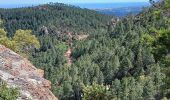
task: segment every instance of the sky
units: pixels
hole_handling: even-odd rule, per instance
[[[52,2],[67,3],[67,4],[82,3],[109,3],[113,2],[111,3],[118,2],[148,2],[148,0],[0,0],[0,5],[7,4],[40,4]]]

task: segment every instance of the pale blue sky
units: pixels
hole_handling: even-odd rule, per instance
[[[3,4],[38,4],[42,3],[40,4],[45,3],[52,2],[67,3],[72,3],[70,4],[75,3],[103,3],[118,2],[148,2],[148,0],[0,0],[0,4],[2,5]]]

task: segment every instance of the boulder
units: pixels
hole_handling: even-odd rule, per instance
[[[44,74],[44,71],[40,69],[38,69],[33,65],[27,59],[22,57],[18,54],[9,49],[2,45],[0,45],[0,79],[4,80],[7,84],[7,85],[11,87],[15,87],[19,88],[20,95],[18,98],[18,100],[23,100],[27,99],[36,100],[58,100],[53,94],[50,90],[51,86],[51,82],[43,78]]]

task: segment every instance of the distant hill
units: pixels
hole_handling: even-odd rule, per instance
[[[55,3],[50,3],[52,4],[48,4],[37,6],[28,7],[9,9],[5,9],[1,8],[0,11],[0,17],[6,22],[4,25],[6,29],[9,33],[9,36],[13,35],[14,31],[18,29],[30,29],[34,31],[34,33],[39,34],[39,32],[42,26],[46,26],[51,33],[52,30],[52,33],[56,33],[58,31],[68,31],[78,33],[83,32],[88,33],[92,32],[98,28],[106,28],[106,24],[109,22],[112,17],[107,15],[97,13],[96,11],[85,9],[81,9],[81,8],[65,4]]]
[[[148,2],[127,2],[123,3],[78,3],[70,4],[76,6],[78,8],[84,8],[94,10],[100,12],[102,14],[113,15],[119,17],[125,16],[126,15],[130,13],[132,14],[136,14],[140,12],[144,6],[145,7],[146,7],[150,5]],[[40,4],[2,4],[4,5],[0,4],[0,8],[16,8],[31,7],[39,5]]]
[[[97,11],[103,14],[112,15],[119,17],[121,17],[125,16],[129,14],[135,15],[142,11],[143,7],[123,7],[121,8],[117,8],[103,9],[95,9],[95,11]]]
[[[98,9],[111,8],[115,8],[130,7],[145,7],[151,4],[147,3],[149,2],[126,2],[124,3],[73,3],[69,4],[72,5],[77,6],[81,8],[94,9]],[[0,4],[0,8],[15,8],[26,7],[30,7],[40,5],[35,3],[31,3],[29,4]]]
[[[94,10],[99,12],[103,14],[112,15],[119,17],[122,17],[128,14],[137,14],[142,11],[143,8],[145,7],[149,7],[150,5],[150,3],[148,2],[126,2],[124,3],[100,3],[84,4],[75,4],[73,5],[78,6],[82,8],[86,8]]]
[[[78,6],[82,8],[95,9],[104,9],[117,8],[132,7],[146,7],[150,5],[150,3],[146,2],[122,2],[118,3],[82,3],[74,4],[72,5]]]

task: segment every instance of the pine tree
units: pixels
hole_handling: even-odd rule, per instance
[[[152,80],[148,80],[145,84],[143,90],[143,98],[146,100],[147,99],[154,100],[154,96],[156,93],[155,87],[154,86],[154,82]]]
[[[122,90],[120,80],[116,79],[115,79],[112,84],[111,89],[112,89],[112,93],[115,97],[117,100],[120,100],[121,98]]]

